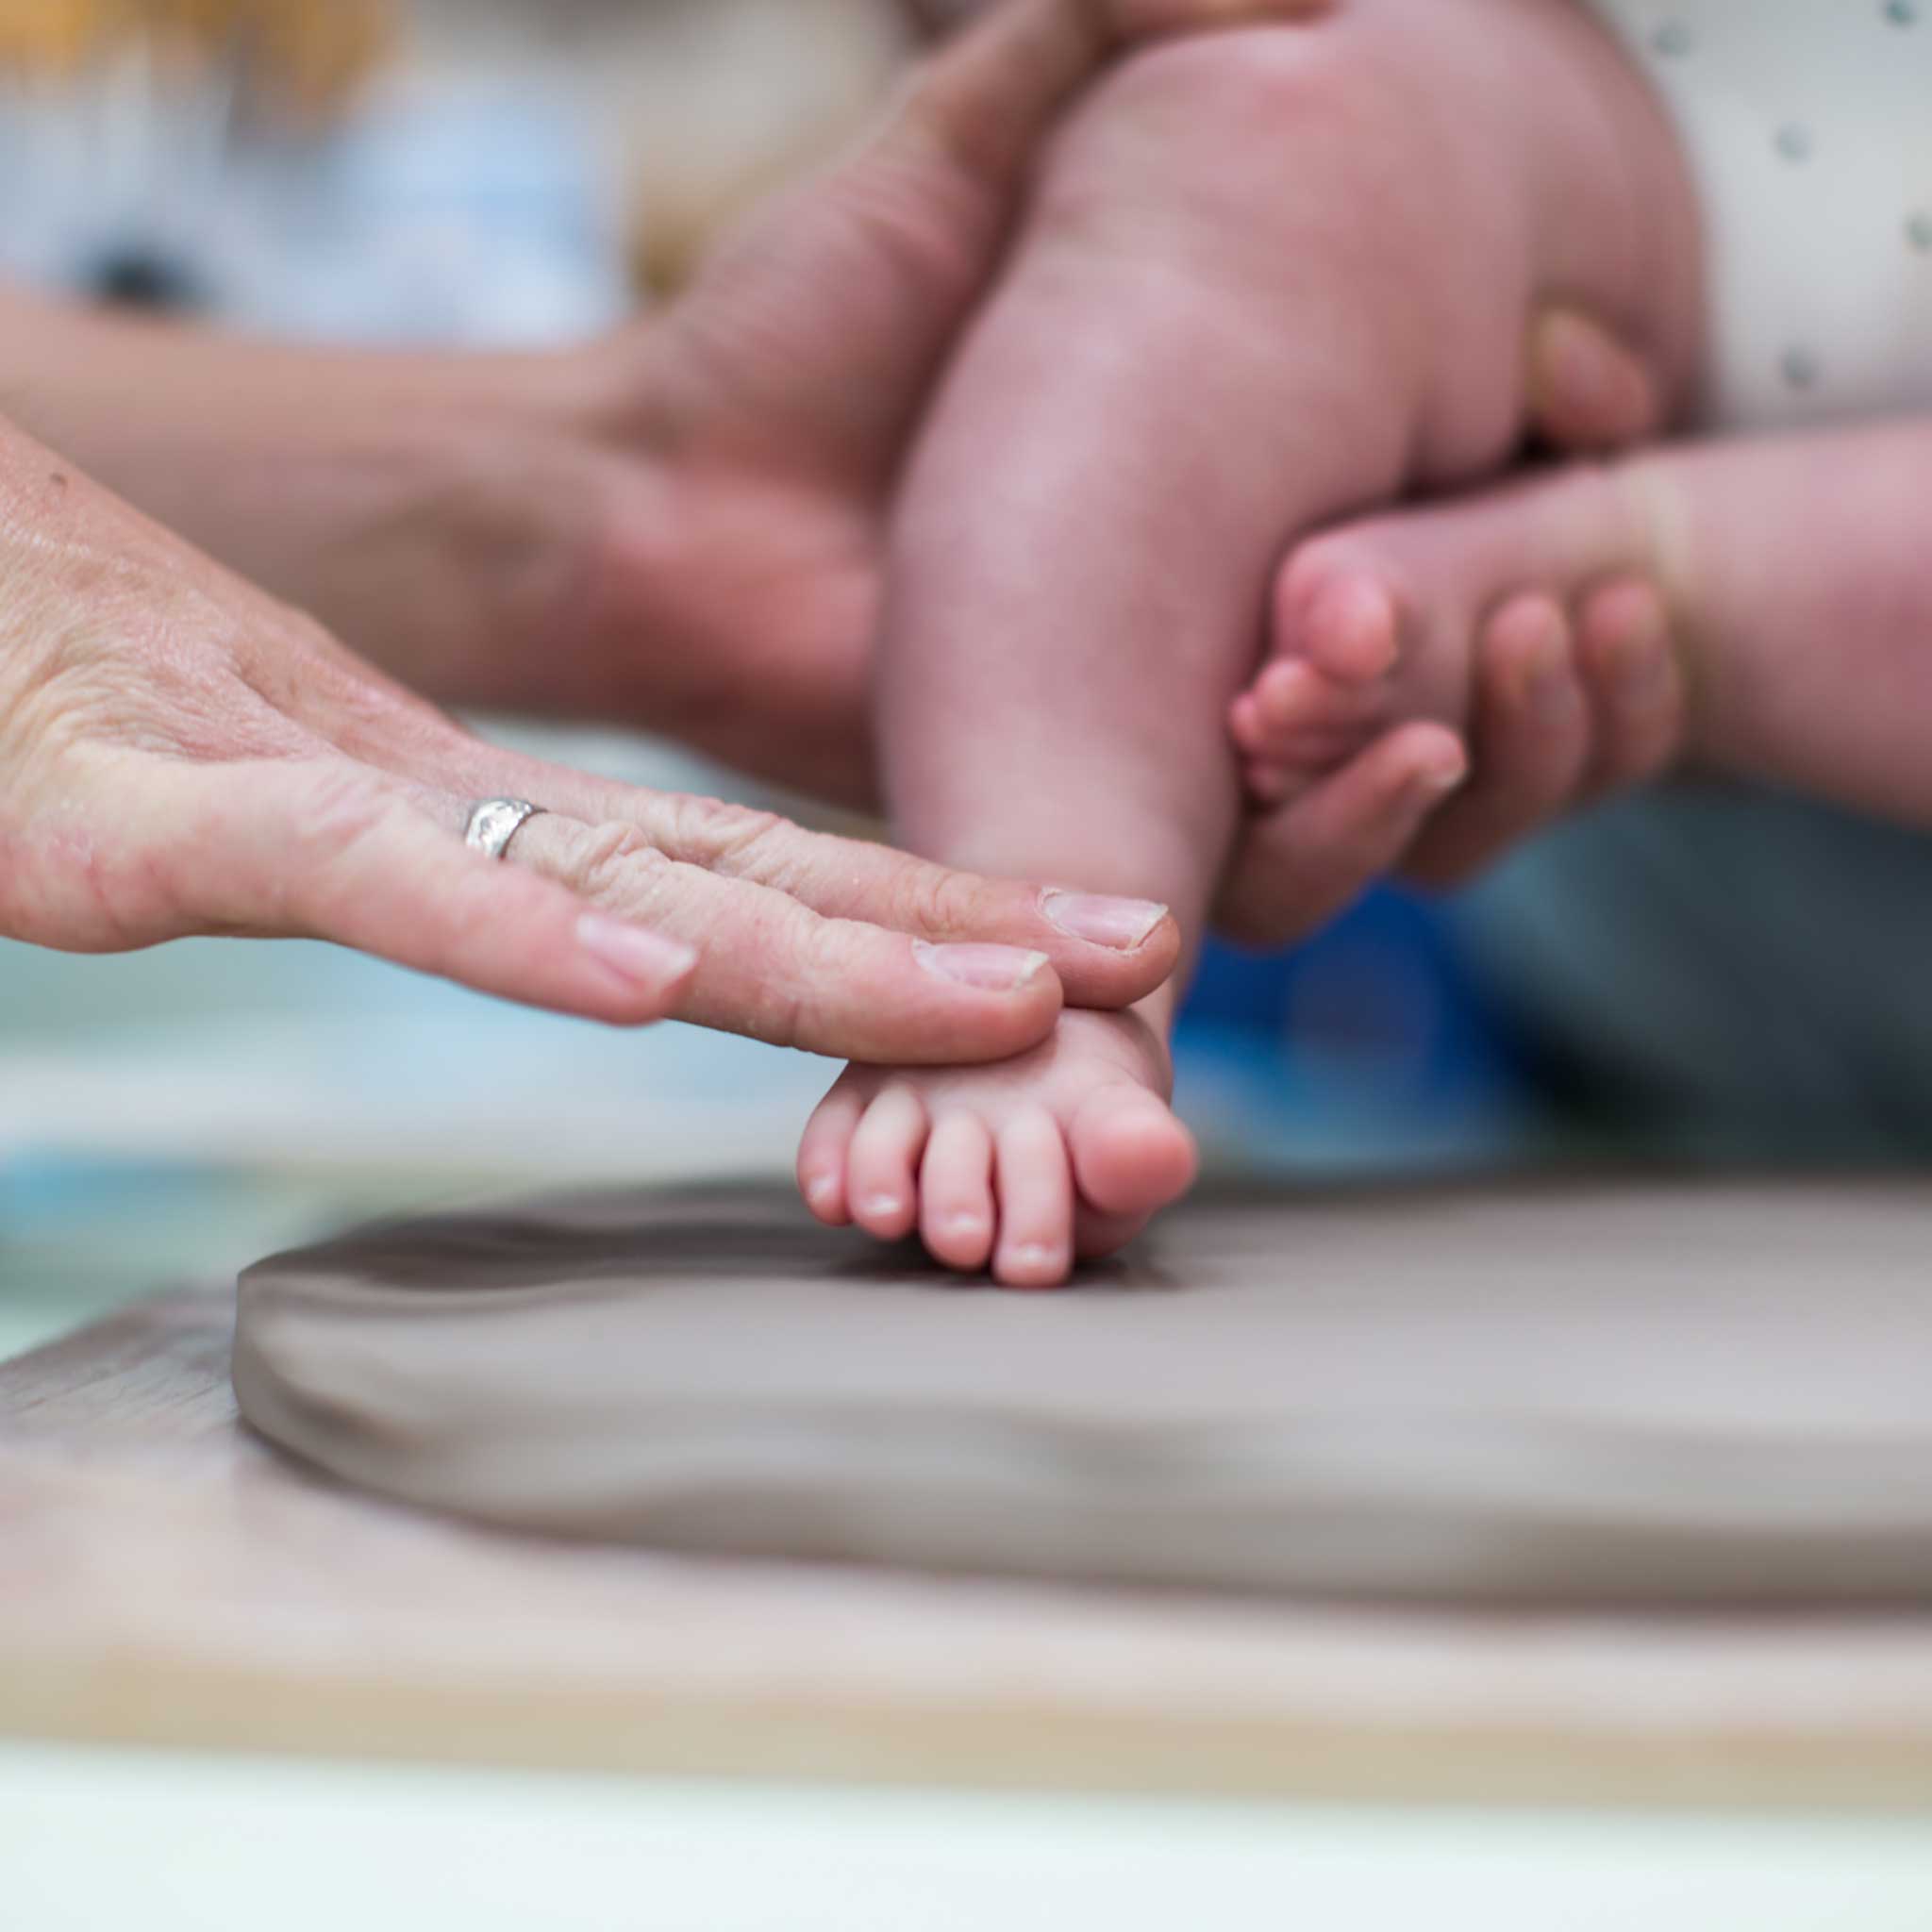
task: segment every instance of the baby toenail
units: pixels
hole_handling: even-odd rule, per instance
[[[1050,962],[1045,953],[992,944],[980,943],[938,945],[915,940],[912,954],[921,967],[934,975],[976,990],[1004,992],[1019,991],[1033,982]]]
[[[1168,916],[1168,908],[1154,902],[1053,890],[1043,895],[1041,908],[1050,923],[1073,938],[1115,950],[1131,951],[1141,946]]]
[[[828,1174],[821,1174],[808,1181],[806,1191],[808,1201],[815,1205],[821,1205],[829,1201],[837,1193],[837,1181],[835,1176]]]
[[[868,1197],[864,1205],[866,1213],[870,1218],[890,1219],[902,1212],[902,1203],[898,1197],[889,1194],[875,1194]]]
[[[1044,1243],[1025,1243],[1014,1250],[1013,1259],[1015,1264],[1029,1270],[1057,1268],[1062,1265],[1063,1257],[1059,1247]]]

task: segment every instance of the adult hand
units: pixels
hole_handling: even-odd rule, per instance
[[[724,244],[688,294],[661,319],[608,346],[604,384],[617,442],[651,459],[635,473],[636,498],[613,501],[578,622],[591,668],[635,683],[607,695],[631,715],[669,716],[677,734],[743,767],[855,804],[874,795],[866,715],[888,522],[906,451],[954,341],[994,275],[1032,158],[1061,109],[1110,58],[1158,36],[1324,11],[1326,0],[1004,0],[984,12],[917,69],[885,131],[843,168],[779,201]]]
[[[501,357],[345,354],[251,343],[80,313],[22,296],[0,297],[0,348],[17,417],[205,548],[326,621],[405,681],[445,701],[625,720],[672,732],[752,772],[857,804],[874,799],[869,667],[891,482],[931,380],[994,270],[1030,154],[1061,103],[1111,52],[1152,35],[1318,8],[1308,0],[1002,0],[916,72],[884,131],[848,162],[751,224],[680,304],[582,355]],[[1258,940],[1306,932],[1407,851],[1433,805],[1404,797],[1402,758],[1372,767],[1339,795],[1255,821],[1226,899],[1228,922]],[[1662,412],[1645,367],[1581,322],[1556,313],[1532,333],[1530,398],[1550,439],[1571,449],[1604,446],[1646,433]],[[1485,679],[1478,784],[1432,823],[1440,843],[1516,837],[1554,810],[1538,741],[1500,671]]]
[[[275,602],[100,490],[66,459],[10,431],[0,435],[0,934],[70,951],[119,951],[205,933],[329,939],[506,997],[618,1024],[676,1017],[848,1058],[945,1061],[1003,1057],[1031,1046],[1051,1028],[1065,993],[1087,1004],[1123,1006],[1161,983],[1176,958],[1177,936],[1158,909],[964,877],[869,846],[810,836],[771,816],[606,784],[494,750],[359,662],[310,620]],[[471,801],[508,791],[551,808],[521,831],[508,864],[469,852],[459,836]]]
[[[1444,746],[1453,734],[1430,723],[1399,726],[1314,789],[1248,820],[1216,917],[1230,938],[1263,946],[1293,943],[1319,930],[1379,877],[1398,873],[1430,887],[1458,884],[1553,822],[1592,800],[1653,777],[1674,758],[1685,729],[1682,681],[1649,677],[1632,644],[1660,657],[1669,651],[1668,616],[1655,593],[1634,584],[1619,589],[1613,613],[1620,641],[1617,650],[1578,649],[1566,625],[1558,682],[1532,692],[1525,653],[1537,641],[1523,625],[1493,625],[1481,641],[1473,723],[1467,746]],[[1527,345],[1527,391],[1532,425],[1549,447],[1574,457],[1610,451],[1655,436],[1667,417],[1667,401],[1648,364],[1588,318],[1555,307],[1534,322]],[[1465,759],[1471,777],[1445,800],[1435,774],[1452,752]]]
[[[757,774],[853,804],[873,798],[868,674],[892,484],[930,386],[996,271],[1033,154],[1071,98],[1113,57],[1155,37],[1320,11],[1325,0],[1000,0],[912,70],[882,129],[845,162],[751,220],[676,304],[582,353],[522,357],[375,355],[262,345],[66,312],[21,296],[0,300],[0,356],[16,421],[217,558],[322,618],[356,649],[441,702],[627,722],[670,733]]]

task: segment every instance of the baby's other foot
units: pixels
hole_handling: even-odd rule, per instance
[[[1255,800],[1267,806],[1283,802],[1341,766],[1398,724],[1435,721],[1466,735],[1478,707],[1477,683],[1533,716],[1544,692],[1553,708],[1572,701],[1574,673],[1626,708],[1674,717],[1681,668],[1671,650],[1657,531],[1660,508],[1628,471],[1579,468],[1447,505],[1388,513],[1313,538],[1291,554],[1276,587],[1274,657],[1235,703],[1229,721]]]
[[[880,1240],[898,1241],[917,1228],[934,1259],[968,1274],[989,1268],[1008,1287],[1046,1288],[1065,1282],[1075,1260],[1113,1253],[1191,1185],[1197,1164],[1191,1136],[1171,1110],[1172,1071],[1167,1048],[1139,1015],[1074,1010],[1063,1014],[1052,1038],[1024,1056],[985,1067],[909,1069],[852,1065],[841,1074],[806,1128],[797,1163],[800,1188],[817,1218],[834,1226],[855,1222]]]

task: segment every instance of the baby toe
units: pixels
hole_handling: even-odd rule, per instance
[[[1249,762],[1242,770],[1243,786],[1251,804],[1261,810],[1272,810],[1283,807],[1318,780],[1318,775],[1292,765],[1263,761]]]
[[[991,1131],[978,1116],[967,1113],[947,1113],[934,1124],[920,1174],[920,1224],[923,1241],[934,1258],[947,1266],[969,1274],[985,1269],[991,1255],[995,1230],[992,1187],[993,1146]]]
[[[1549,709],[1567,694],[1574,694],[1574,638],[1563,606],[1548,592],[1530,591],[1507,597],[1482,625],[1478,648],[1483,675],[1507,688],[1514,713],[1528,716]]]
[[[1339,682],[1358,684],[1385,677],[1396,665],[1403,652],[1404,608],[1374,545],[1364,541],[1359,528],[1323,534],[1296,546],[1278,574],[1272,605],[1276,646],[1283,654],[1305,658]]]
[[[796,1174],[799,1190],[812,1214],[826,1225],[848,1225],[851,1216],[847,1203],[847,1175],[850,1142],[867,1104],[865,1098],[842,1080],[823,1099],[804,1129],[796,1162]]]
[[[1270,742],[1266,724],[1257,699],[1252,690],[1244,691],[1234,700],[1228,714],[1229,732],[1239,750],[1250,758],[1262,757]]]
[[[1302,604],[1294,642],[1303,655],[1328,677],[1355,687],[1382,678],[1394,668],[1400,654],[1400,627],[1397,605],[1390,590],[1371,576],[1353,574],[1334,577]]]
[[[1376,721],[1386,708],[1386,692],[1382,686],[1339,683],[1316,666],[1300,658],[1284,658],[1264,667],[1246,696],[1252,700],[1236,741],[1252,757],[1271,762],[1305,763],[1333,755],[1338,747],[1357,742],[1364,728]]]
[[[1075,1177],[1082,1199],[1104,1216],[1143,1219],[1180,1197],[1191,1186],[1197,1170],[1197,1154],[1191,1134],[1163,1101],[1141,1089],[1110,1089],[1090,1095],[1074,1115],[1069,1137]]]
[[[853,1133],[847,1162],[846,1197],[851,1217],[869,1233],[883,1241],[900,1241],[912,1230],[917,1215],[916,1170],[927,1136],[927,1119],[923,1100],[910,1088],[898,1084],[885,1089],[870,1105]]]
[[[1620,577],[1597,588],[1584,601],[1579,619],[1579,655],[1597,714],[1598,743],[1590,789],[1602,792],[1646,781],[1659,774],[1681,750],[1686,727],[1686,690],[1683,670],[1675,649],[1670,609],[1657,587],[1643,578]]]
[[[1021,1288],[1048,1288],[1065,1283],[1072,1267],[1073,1180],[1064,1137],[1058,1124],[1042,1108],[1022,1112],[1001,1127],[994,1146],[1000,1225],[993,1260],[994,1276],[1005,1285]]]

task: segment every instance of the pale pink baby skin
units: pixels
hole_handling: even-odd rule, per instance
[[[1907,420],[1833,431],[1688,444],[1558,475],[1458,504],[1383,514],[1312,540],[1291,562],[1283,590],[1285,655],[1236,706],[1237,726],[1264,791],[1295,785],[1401,722],[1424,717],[1457,725],[1469,705],[1477,649],[1505,632],[1521,633],[1542,662],[1572,646],[1610,665],[1638,713],[1652,716],[1655,763],[1682,757],[1708,768],[1773,782],[1911,825],[1932,825],[1932,769],[1924,722],[1932,716],[1932,551],[1925,542],[1925,504],[1932,499],[1932,422]],[[1391,646],[1387,669],[1368,677],[1324,671],[1321,611],[1346,603],[1373,611]]]
[[[1051,152],[1008,273],[952,367],[905,482],[879,663],[880,736],[896,837],[919,851],[993,873],[1047,876],[1171,905],[1196,941],[1241,808],[1226,710],[1256,664],[1270,570],[1288,541],[1341,515],[1494,469],[1516,446],[1524,412],[1521,345],[1533,305],[1557,294],[1588,306],[1680,377],[1694,358],[1698,300],[1695,211],[1674,143],[1642,82],[1573,0],[1353,0],[1319,24],[1208,36],[1136,58],[1088,99]],[[1190,1184],[1193,1149],[1169,1108],[1172,986],[1129,1015],[1067,1014],[1054,1041],[1024,1059],[974,1072],[850,1068],[806,1132],[799,1176],[815,1211],[896,1240],[916,1226],[940,1260],[1023,1286],[1061,1282],[1075,1257],[1114,1248]],[[1445,741],[1412,781],[1441,791],[1461,776],[1460,752]]]

